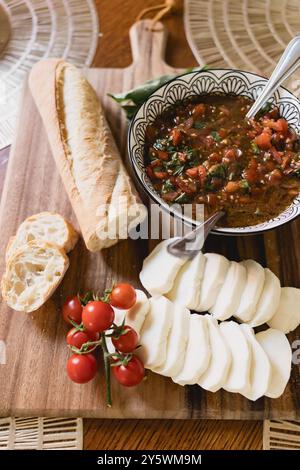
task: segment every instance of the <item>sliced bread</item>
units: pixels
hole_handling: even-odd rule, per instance
[[[9,306],[15,310],[26,312],[31,312],[36,310],[45,303],[55,290],[61,281],[69,265],[69,261],[63,249],[59,248],[56,244],[39,241],[31,241],[21,246],[9,259],[1,283],[2,296]]]
[[[71,251],[74,247],[78,239],[78,234],[72,225],[59,214],[52,212],[42,212],[31,216],[24,220],[19,227],[15,236],[10,238],[6,250],[6,263],[9,259],[22,245],[32,241],[42,241],[52,243],[67,252]]]

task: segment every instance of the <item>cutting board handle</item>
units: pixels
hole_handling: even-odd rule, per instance
[[[130,37],[133,59],[133,66],[142,70],[150,66],[153,72],[159,64],[160,68],[162,63],[165,63],[164,59],[166,46],[167,31],[164,25],[160,22],[156,22],[152,30],[152,20],[142,20],[133,24],[130,30]],[[168,69],[169,65],[165,64]]]

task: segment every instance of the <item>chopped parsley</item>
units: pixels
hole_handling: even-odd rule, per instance
[[[258,146],[255,142],[251,142],[251,148],[254,154],[256,154],[256,155],[260,153],[260,150]]]
[[[162,187],[162,191],[165,195],[165,193],[168,193],[175,190],[174,186],[170,180],[166,180],[163,185]]]
[[[248,181],[246,180],[241,180],[239,184],[240,184],[240,188],[245,191],[246,191],[246,192],[250,190],[250,185]]]
[[[218,132],[217,131],[213,131],[212,130],[211,135],[216,142],[219,143],[220,143],[222,139]]]

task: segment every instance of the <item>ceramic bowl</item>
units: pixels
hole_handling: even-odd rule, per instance
[[[153,122],[158,115],[177,102],[193,96],[198,96],[206,94],[219,94],[242,95],[254,100],[262,91],[267,79],[256,74],[239,70],[217,69],[203,71],[195,71],[179,76],[162,86],[153,93],[148,98],[138,110],[132,120],[129,128],[128,147],[129,157],[137,179],[151,199],[158,204],[166,211],[190,226],[195,224],[194,220],[184,215],[181,211],[175,210],[164,201],[155,190],[145,171],[144,156],[145,133],[147,125]],[[254,234],[278,227],[296,218],[300,212],[300,195],[294,199],[293,203],[277,216],[270,220],[254,225],[234,228],[220,227],[214,229],[214,233],[231,235]],[[276,92],[271,100],[279,109],[280,115],[284,117],[296,132],[300,134],[300,101],[293,94],[281,86]]]

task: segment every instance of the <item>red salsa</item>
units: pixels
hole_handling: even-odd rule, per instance
[[[204,204],[206,217],[218,210],[224,210],[226,215],[221,222],[221,226],[236,227],[252,225],[269,220],[284,210],[300,192],[300,138],[288,125],[287,121],[280,117],[278,110],[267,105],[254,120],[248,121],[244,118],[252,103],[248,98],[239,96],[222,96],[208,95],[193,98],[175,105],[164,112],[146,129],[145,160],[147,173],[159,195],[169,204]]]

